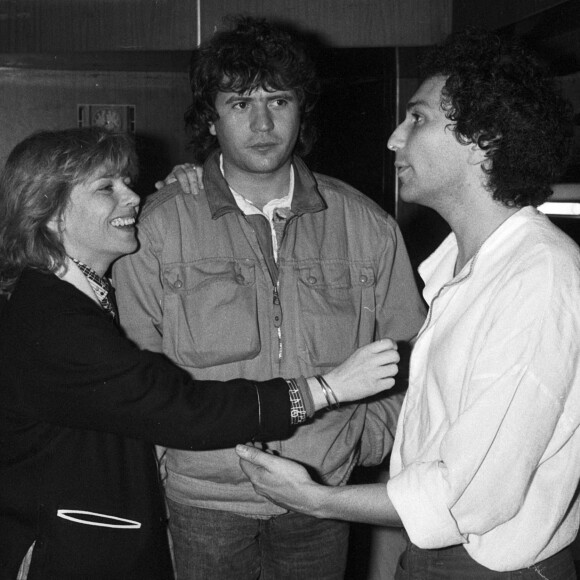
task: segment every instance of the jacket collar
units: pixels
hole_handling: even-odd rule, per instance
[[[89,283],[86,277],[75,263],[71,260],[68,257],[64,266],[56,274],[58,277],[74,286],[100,306],[100,303]]]
[[[237,204],[224,177],[221,172],[219,163],[220,151],[216,150],[208,158],[204,164],[204,186],[207,196],[209,207],[214,220],[230,212],[242,213]],[[291,209],[294,214],[313,213],[326,209],[327,205],[318,190],[316,179],[302,160],[294,155],[293,160],[295,171],[295,183]]]

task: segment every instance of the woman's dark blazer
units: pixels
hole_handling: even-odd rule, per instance
[[[176,448],[201,450],[232,445],[253,439],[286,438],[290,433],[290,406],[286,382],[280,378],[258,384],[244,380],[195,382],[161,355],[139,350],[123,336],[112,320],[97,304],[71,284],[51,274],[29,270],[23,273],[16,288],[0,315],[0,578],[13,580],[29,547],[35,542],[28,580],[72,579],[93,580],[161,580],[172,577],[166,534],[166,519],[153,444]]]

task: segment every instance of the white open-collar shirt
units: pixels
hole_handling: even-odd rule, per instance
[[[461,543],[476,562],[497,571],[513,570],[529,566],[558,552],[575,539],[580,513],[575,495],[580,475],[580,249],[535,208],[527,207],[510,216],[484,243],[474,258],[454,277],[458,243],[452,233],[420,267],[420,273],[425,282],[424,296],[431,309],[419,334],[412,355],[408,392],[401,412],[393,451],[388,492],[412,542],[422,548],[438,548]]]

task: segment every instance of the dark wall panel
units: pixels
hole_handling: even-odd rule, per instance
[[[10,69],[0,69],[0,92],[2,96],[2,105],[0,109],[0,125],[2,129],[2,138],[0,142],[0,163],[3,164],[9,152],[15,144],[32,132],[41,129],[59,129],[77,126],[77,104],[129,104],[135,106],[136,136],[142,160],[142,178],[139,184],[143,194],[152,190],[155,179],[162,178],[175,163],[187,160],[186,137],[183,125],[183,114],[189,103],[189,88],[187,74],[178,73],[90,72]]]
[[[318,55],[318,67],[323,83],[323,92],[317,107],[317,118],[320,130],[320,137],[314,150],[308,159],[310,166],[317,171],[342,179],[363,192],[392,214],[395,210],[393,165],[386,144],[395,121],[396,81],[395,48],[366,48],[362,49],[327,49]]]

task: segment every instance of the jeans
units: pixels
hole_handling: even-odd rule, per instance
[[[431,550],[423,550],[409,542],[407,549],[402,555],[398,565],[395,580],[539,580],[576,580],[575,568],[571,550],[567,548],[552,556],[527,568],[505,572],[497,572],[484,567],[473,560],[462,546],[452,546],[447,548]]]
[[[348,523],[314,518],[292,512],[267,519],[256,519],[222,511],[203,509],[178,503],[168,500],[170,516],[170,529],[173,543],[177,580],[303,580],[342,580],[346,568],[349,528]]]

